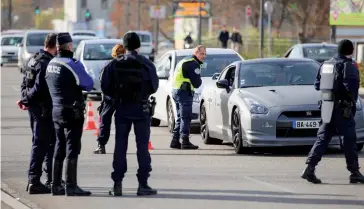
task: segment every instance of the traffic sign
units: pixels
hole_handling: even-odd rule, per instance
[[[245,12],[246,16],[249,17],[250,17],[252,13],[251,8],[249,5],[247,7],[246,5]]]

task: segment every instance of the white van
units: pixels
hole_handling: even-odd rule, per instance
[[[141,46],[139,52],[140,54],[145,56],[149,58],[153,63],[154,61],[154,50],[152,33],[148,31],[132,31],[138,34],[141,42]]]

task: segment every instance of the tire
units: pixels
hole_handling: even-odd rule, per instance
[[[160,125],[161,121],[158,119],[152,118],[151,122],[151,126],[154,127],[158,127]]]
[[[209,133],[207,120],[206,109],[204,105],[205,104],[202,104],[200,110],[200,131],[201,137],[205,145],[206,144],[222,144],[222,140],[217,139],[210,137]]]
[[[175,125],[175,116],[174,116],[172,103],[170,99],[168,99],[167,106],[167,117],[168,129],[170,133],[174,133],[173,132]]]
[[[233,139],[232,139],[234,147],[236,154],[242,154],[246,152],[246,149],[243,144],[242,133],[241,121],[240,116],[239,110],[240,109],[236,108],[233,113],[231,121],[231,127],[232,135]]]

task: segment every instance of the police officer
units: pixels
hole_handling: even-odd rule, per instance
[[[56,135],[56,140],[53,169],[53,178],[51,190],[53,195],[82,196],[89,196],[91,192],[82,190],[77,184],[77,163],[81,148],[81,138],[83,130],[85,103],[82,90],[89,91],[93,89],[93,80],[86,72],[82,63],[73,59],[72,44],[72,39],[69,33],[59,33],[57,36],[57,46],[59,57],[52,59],[47,68],[46,76],[46,80],[53,103],[53,118]],[[65,174],[66,180],[66,184],[65,189],[61,184],[63,162],[66,157],[66,170]]]
[[[148,180],[151,169],[151,158],[148,149],[150,134],[151,111],[149,107],[148,100],[149,96],[157,91],[158,87],[158,80],[155,67],[152,62],[142,56],[138,55],[138,51],[141,46],[139,36],[134,32],[129,32],[124,35],[123,42],[127,51],[125,55],[121,56],[113,66],[105,67],[102,75],[101,86],[102,92],[106,95],[110,95],[115,102],[115,127],[116,131],[115,140],[115,147],[113,159],[113,171],[111,175],[114,185],[110,194],[116,196],[122,196],[122,181],[127,170],[127,163],[126,154],[128,146],[128,137],[133,123],[134,132],[136,136],[137,156],[139,167],[137,174],[139,185],[137,192],[138,196],[157,194],[157,191],[148,186]]]
[[[321,113],[321,123],[317,134],[318,138],[310,152],[306,162],[307,166],[301,177],[312,183],[318,184],[322,181],[315,176],[315,167],[321,159],[333,135],[338,135],[343,136],[343,142],[347,168],[351,173],[350,178],[350,183],[364,183],[364,177],[359,171],[358,155],[356,149],[356,142],[357,138],[356,134],[354,117],[356,112],[356,102],[358,98],[358,92],[360,79],[358,71],[354,66],[351,57],[353,53],[354,47],[352,42],[348,40],[341,40],[338,45],[338,55],[329,60],[324,62],[320,69],[315,82],[315,89],[322,92]]]
[[[52,180],[52,162],[54,150],[55,135],[51,112],[52,110],[52,102],[48,88],[45,82],[45,76],[47,65],[57,52],[56,45],[56,34],[51,33],[46,36],[44,43],[44,49],[42,49],[31,57],[26,64],[25,75],[21,87],[22,98],[18,104],[23,110],[28,109],[32,134],[32,149],[29,169],[28,174],[28,184],[26,190],[31,194],[37,194],[50,193],[50,184]],[[40,182],[40,178],[42,174],[42,164],[44,160],[44,170],[46,174],[46,183],[45,185]]]
[[[109,140],[112,117],[115,111],[114,102],[114,101],[111,96],[103,94],[103,98],[101,104],[98,108],[99,113],[100,117],[100,124],[99,131],[97,139],[98,143],[98,147],[94,150],[94,154],[106,154],[106,151],[105,146]],[[106,68],[113,68],[114,64],[116,63],[118,58],[120,58],[124,53],[125,55],[125,50],[124,46],[120,44],[116,44],[113,48],[112,50],[112,54],[111,54],[114,59],[109,62],[102,70],[102,71]],[[104,74],[101,71],[100,76],[100,81],[102,80],[101,76]]]
[[[200,67],[204,60],[206,55],[206,49],[203,45],[198,45],[194,50],[193,56],[185,58],[178,63],[176,69],[173,80],[173,85],[172,96],[176,104],[177,117],[174,130],[173,131],[173,137],[169,148],[178,149],[198,149],[199,147],[191,143],[189,139],[190,129],[190,125],[192,117],[192,108],[194,92],[194,89],[200,87],[202,82],[200,74]],[[179,140],[181,137],[182,143]]]

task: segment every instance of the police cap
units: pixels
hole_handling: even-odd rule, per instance
[[[353,54],[354,49],[354,45],[353,44],[350,40],[346,39],[344,39],[340,41],[338,45],[338,52],[340,55],[344,55],[345,56]]]
[[[130,51],[140,48],[141,45],[139,36],[134,32],[128,32],[124,35],[123,39],[123,43],[126,49]]]
[[[61,45],[66,44],[72,42],[73,42],[73,41],[69,33],[67,32],[65,33],[58,33],[57,38],[57,45]]]

